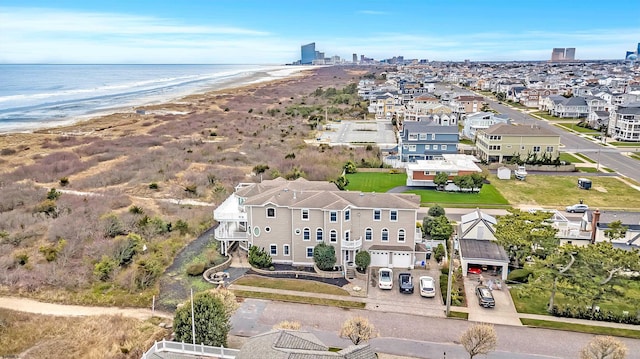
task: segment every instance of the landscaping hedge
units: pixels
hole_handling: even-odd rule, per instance
[[[510,282],[523,283],[527,283],[530,275],[532,274],[532,272],[526,269],[516,269],[509,272],[507,280]]]
[[[553,306],[552,315],[559,317],[582,319],[629,324],[640,325],[640,320],[636,313],[630,314],[619,313],[606,310],[599,310],[595,311],[586,306]]]

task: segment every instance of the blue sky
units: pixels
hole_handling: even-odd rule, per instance
[[[351,1],[347,0],[303,1],[255,0],[122,1],[116,0],[50,1],[0,0],[0,63],[245,63],[276,64],[292,62],[300,58],[300,45],[312,42],[327,56],[337,55],[350,60],[353,53],[379,59],[402,55],[406,58],[437,60],[548,60],[553,47],[575,47],[577,59],[623,59],[626,50],[634,50],[640,40],[640,0],[581,1],[545,0],[528,1],[454,0],[439,0]]]

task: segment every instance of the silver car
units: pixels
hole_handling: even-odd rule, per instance
[[[586,212],[589,208],[588,205],[584,204],[573,204],[575,205],[568,206],[566,207],[566,211],[570,213],[582,213]]]

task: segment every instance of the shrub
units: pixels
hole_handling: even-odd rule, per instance
[[[445,255],[445,249],[441,242],[439,243],[435,249],[434,252],[434,258],[435,258],[437,262],[441,262],[443,258]]]
[[[322,242],[315,246],[313,253],[314,263],[322,270],[331,270],[337,261],[335,253],[335,248]]]
[[[63,177],[61,178],[60,178],[59,182],[62,187],[64,187],[68,185],[69,183],[69,178],[67,177]]]
[[[356,254],[355,259],[355,263],[358,269],[362,271],[366,270],[366,268],[370,265],[371,261],[371,257],[368,251],[361,251]]]
[[[159,188],[158,184],[155,182],[153,182],[149,184],[149,189],[158,190]]]
[[[29,260],[29,258],[28,254],[24,253],[20,253],[16,255],[15,256],[15,262],[20,265],[23,266],[27,264]]]
[[[255,267],[260,268],[266,268],[270,267],[272,263],[272,259],[269,253],[268,254],[264,248],[259,248],[256,246],[252,246],[249,251],[248,259],[250,264]]]
[[[60,197],[61,193],[54,188],[51,188],[49,192],[47,194],[47,199],[50,200],[54,201],[58,199]]]
[[[513,282],[522,283],[527,283],[530,275],[531,275],[531,271],[530,271],[526,269],[516,269],[511,271],[508,275],[507,281],[508,280]]]
[[[197,276],[202,274],[205,270],[205,263],[201,262],[197,262],[199,263],[194,263],[188,266],[186,271],[188,275],[193,276]]]
[[[115,260],[109,256],[103,255],[101,261],[95,264],[93,272],[97,279],[101,281],[106,281],[110,278],[113,271],[117,266],[117,264]]]

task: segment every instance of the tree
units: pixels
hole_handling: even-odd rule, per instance
[[[369,340],[378,336],[378,333],[373,325],[369,322],[367,318],[361,316],[357,316],[349,319],[344,322],[341,329],[340,333],[340,337],[349,339],[356,345]]]
[[[331,182],[335,183],[339,190],[345,190],[349,183],[348,179],[344,176],[339,176],[339,177],[332,181]]]
[[[430,207],[427,214],[432,217],[436,217],[443,216],[445,215],[445,211],[444,208],[437,204],[431,207]]]
[[[352,161],[347,161],[343,167],[343,168],[346,174],[352,174],[357,172],[357,168],[355,163]]]
[[[430,229],[429,233],[433,240],[448,240],[452,235],[454,230],[453,227],[449,221],[446,216],[439,216],[434,218],[434,219],[430,224]]]
[[[479,192],[481,188],[482,188],[486,177],[479,173],[474,173],[470,175],[470,177],[473,182],[473,189],[478,189]]]
[[[621,221],[619,219],[608,224],[608,228],[604,231],[605,237],[609,238],[610,241],[613,241],[618,240],[624,238],[628,229],[628,227],[623,225]]]
[[[480,111],[485,112],[486,112],[490,110],[490,107],[488,103],[483,103]]]
[[[49,192],[47,194],[47,199],[55,201],[56,200],[60,197],[61,193],[54,188],[51,188]]]
[[[496,94],[496,97],[498,101],[504,101],[506,98],[506,94],[502,92],[500,92]]]
[[[249,250],[248,259],[249,263],[253,266],[259,268],[265,268],[270,267],[272,263],[272,259],[270,255],[264,248],[260,248],[257,246],[252,246]]]
[[[464,348],[469,354],[469,358],[471,359],[478,355],[484,355],[496,349],[497,345],[497,335],[493,326],[488,324],[475,324],[467,329],[461,336],[460,341]]]
[[[193,300],[193,313],[195,329],[195,343],[213,346],[227,346],[227,336],[231,328],[230,320],[231,314],[225,306],[223,299],[213,291],[209,291],[196,294]],[[182,306],[178,308],[175,314],[173,326],[176,340],[188,343],[193,343],[192,328],[192,323],[191,302],[187,301]]]
[[[317,266],[322,270],[331,270],[337,261],[335,253],[335,248],[322,242],[315,246],[313,254],[314,261]]]
[[[444,188],[444,187],[448,182],[448,174],[444,172],[438,172],[435,176],[433,180],[434,184],[436,184],[437,188],[440,189]]]
[[[361,251],[356,254],[355,259],[355,263],[358,269],[362,271],[366,270],[366,268],[370,265],[371,261],[371,257],[368,251]]]
[[[540,211],[534,212],[523,212],[518,209],[512,209],[508,215],[499,217],[495,230],[495,235],[499,244],[504,247],[510,257],[514,262],[516,267],[520,267],[520,261],[531,255],[545,255],[549,253],[553,253],[559,244],[559,240],[555,236],[557,230],[545,222],[552,214]],[[539,251],[534,253],[534,249]]]
[[[580,351],[580,359],[624,359],[627,355],[627,347],[619,340],[610,336],[596,336]]]
[[[265,172],[269,169],[269,166],[265,164],[259,164],[253,167],[253,172],[257,175],[261,174]]]

